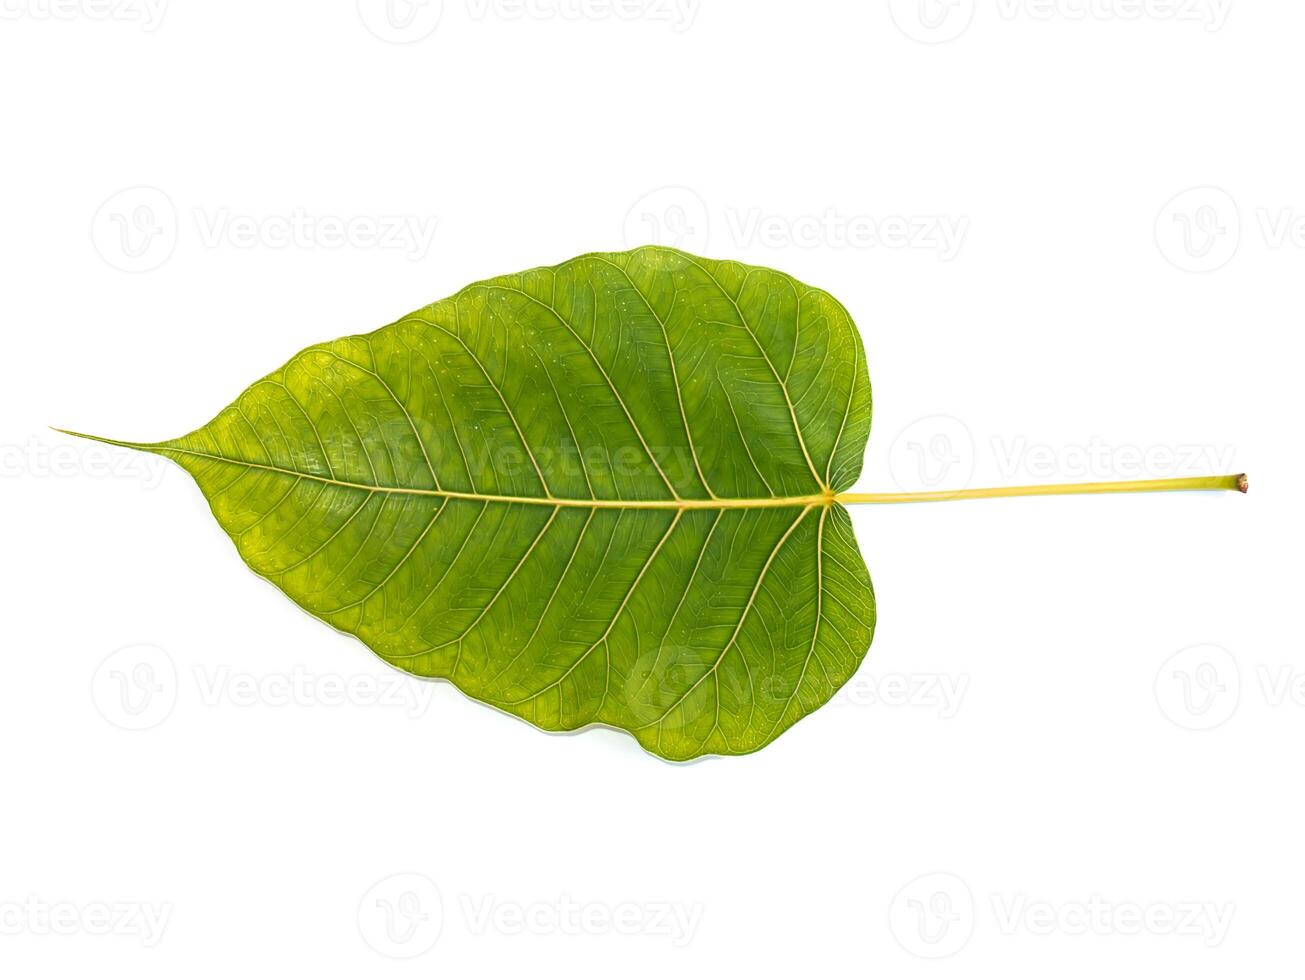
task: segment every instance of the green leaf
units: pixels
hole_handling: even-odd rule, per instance
[[[773,270],[653,248],[594,255],[478,283],[379,330],[308,348],[250,387],[203,428],[177,439],[153,444],[117,443],[166,455],[191,472],[244,560],[311,614],[358,637],[387,662],[413,674],[449,679],[467,694],[548,730],[572,730],[597,723],[629,731],[648,751],[672,760],[756,751],[831,697],[859,666],[873,635],[875,597],[846,512],[833,496],[857,479],[871,422],[870,388],[862,345],[848,314],[833,297]]]

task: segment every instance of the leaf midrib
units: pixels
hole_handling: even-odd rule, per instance
[[[757,498],[685,498],[654,500],[634,500],[565,498],[492,494],[435,489],[392,487],[346,481],[268,464],[236,459],[200,451],[167,446],[135,443],[84,436],[114,445],[161,454],[181,454],[320,482],[331,485],[370,492],[437,497],[483,502],[597,509],[684,510],[713,510],[806,507],[833,504],[837,497],[831,492],[800,496]]]

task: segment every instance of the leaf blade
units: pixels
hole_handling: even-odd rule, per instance
[[[549,730],[572,730],[596,723],[627,730],[649,751],[671,760],[755,751],[830,698],[858,666],[874,634],[874,595],[845,511],[831,496],[856,480],[870,423],[870,391],[860,337],[838,301],[775,271],[652,248],[590,256],[476,284],[373,333],[310,347],[250,387],[207,425],[177,440],[138,446],[174,459],[193,475],[245,562],[315,616],[358,637],[386,661],[415,674],[451,679],[464,692]]]

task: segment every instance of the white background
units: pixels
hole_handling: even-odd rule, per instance
[[[382,2],[154,4],[131,0],[4,0],[0,31],[3,112],[0,589],[5,609],[0,842],[0,969],[7,976],[613,977],[822,976],[1275,975],[1298,963],[1305,847],[1301,829],[1300,390],[1305,144],[1299,122],[1303,9],[1296,4],[1189,0],[816,2],[457,0],[387,11]],[[864,334],[877,405],[861,490],[1251,472],[1252,492],[1037,499],[859,508],[853,518],[879,597],[879,634],[856,680],[830,704],[755,756],[672,767],[614,731],[550,737],[438,684],[403,678],[247,571],[187,475],[158,461],[63,438],[47,423],[148,441],[189,431],[303,345],[372,328],[488,275],[654,240],[780,268],[839,296]]]

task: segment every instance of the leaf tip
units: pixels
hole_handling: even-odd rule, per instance
[[[114,439],[53,426],[48,426],[52,431],[71,436],[110,445],[140,450],[148,450],[155,448],[149,444],[138,443]]]

